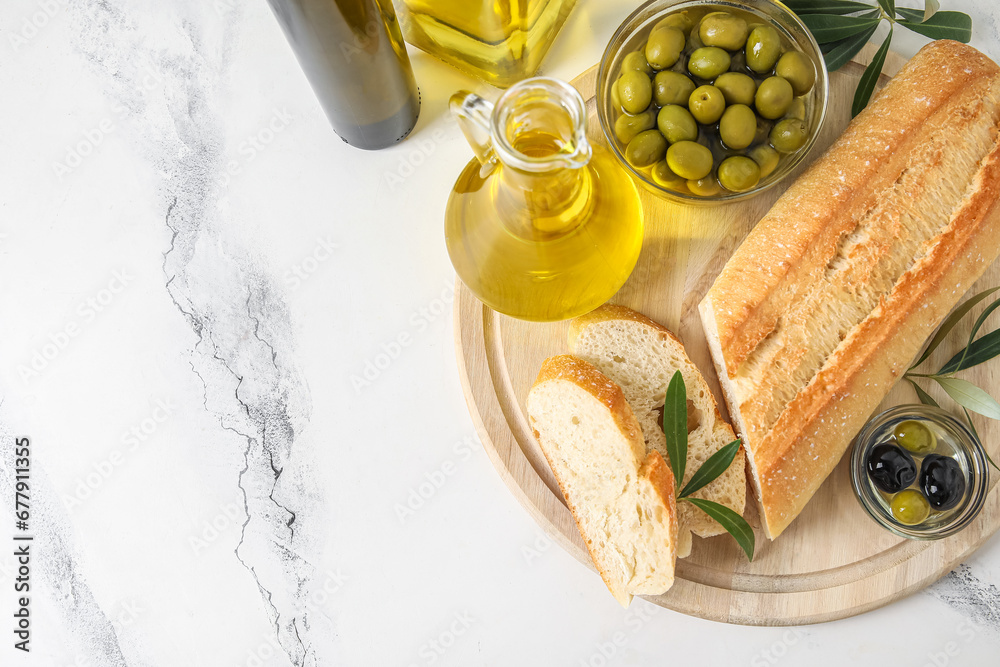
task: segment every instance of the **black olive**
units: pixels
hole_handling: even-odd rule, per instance
[[[867,468],[870,478],[877,487],[887,493],[896,493],[911,485],[917,477],[917,467],[911,455],[900,447],[890,444],[882,444],[874,446],[869,453],[867,461]]]
[[[950,509],[957,505],[964,495],[966,483],[965,476],[960,466],[953,458],[940,455],[930,454],[922,462],[920,477],[920,487],[933,509],[941,511]]]

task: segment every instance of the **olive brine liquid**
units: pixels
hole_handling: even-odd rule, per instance
[[[906,517],[906,512],[915,512],[920,515],[920,508],[913,505],[915,500],[926,508],[928,500],[944,501],[948,506],[938,509],[931,502],[928,515],[915,523],[926,529],[948,524],[955,515],[964,511],[971,490],[964,481],[971,476],[966,458],[950,433],[931,420],[919,419],[910,419],[894,425],[877,444],[899,446],[908,452],[918,473],[910,484],[892,494],[870,480],[873,489],[882,503],[887,513],[905,525],[916,525]],[[952,479],[937,479],[925,480],[924,476],[930,459],[937,459],[936,471],[947,473],[949,468],[953,470]],[[924,447],[914,448],[906,440],[921,432],[927,436],[923,438]],[[928,484],[941,498],[927,497]],[[941,462],[949,464],[942,468]]]

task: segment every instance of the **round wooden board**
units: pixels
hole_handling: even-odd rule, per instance
[[[978,520],[956,536],[930,543],[899,539],[878,526],[865,514],[851,492],[846,455],[801,515],[774,543],[757,530],[757,552],[751,564],[729,536],[695,540],[692,556],[678,562],[675,584],[665,595],[646,598],[663,607],[715,621],[753,625],[793,625],[820,622],[855,615],[899,599],[928,585],[962,561],[1000,527],[1000,494],[992,492]],[[547,534],[588,567],[594,569],[578,530],[524,417],[524,399],[545,357],[567,353],[567,322],[537,324],[502,316],[481,304],[458,280],[455,300],[456,345],[465,396],[485,448],[508,487]],[[696,307],[734,250],[782,192],[777,188],[748,201],[716,207],[680,206],[642,192],[646,221],[645,245],[633,275],[612,301],[636,309],[676,332],[715,390],[719,406],[724,406]],[[830,109],[813,157],[820,155],[848,125],[854,88],[874,50],[872,45],[831,77]],[[573,81],[588,102],[589,120],[588,134],[593,141],[604,144],[594,105],[596,66]],[[956,351],[956,342],[968,335],[972,318],[968,318],[930,360],[927,367],[938,368]],[[981,387],[1000,389],[994,364],[983,364],[964,375]],[[998,442],[999,424],[978,416],[975,423],[986,444]],[[878,410],[915,400],[911,388],[898,385]],[[973,288],[972,293],[1000,284],[1000,266],[997,262]],[[894,75],[905,61],[891,51],[884,71]],[[939,390],[926,387],[944,406],[953,405]],[[999,448],[988,444],[995,459]]]

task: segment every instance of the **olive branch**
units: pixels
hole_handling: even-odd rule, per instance
[[[988,318],[1000,305],[1000,298],[991,302],[976,319],[964,348],[959,351],[935,373],[917,373],[913,371],[927,360],[959,322],[977,305],[998,291],[1000,287],[995,287],[975,295],[958,306],[940,326],[922,354],[903,376],[912,385],[921,403],[937,407],[941,406],[913,378],[924,378],[935,382],[957,403],[962,407],[969,425],[976,438],[981,440],[972,421],[970,411],[995,419],[1000,420],[1000,405],[988,392],[968,381],[955,377],[956,373],[981,364],[1000,355],[1000,328],[977,338],[976,337]],[[1000,469],[987,452],[987,458],[993,467]]]
[[[743,517],[725,505],[704,499],[689,496],[716,479],[730,466],[741,446],[741,441],[737,439],[716,451],[701,465],[688,482],[677,494],[678,501],[686,500],[705,512],[731,534],[752,562],[755,545],[755,534]],[[682,482],[685,473],[688,444],[686,387],[681,372],[676,370],[669,384],[665,396],[663,414],[663,425],[669,461],[678,488]]]
[[[852,107],[852,117],[857,115],[868,104],[883,66],[892,39],[894,27],[898,25],[933,39],[952,39],[967,44],[972,35],[972,19],[965,13],[954,11],[939,11],[939,0],[925,0],[924,10],[895,7],[895,0],[878,0],[877,6],[851,0],[784,0],[784,4],[798,15],[820,45],[828,71],[833,72],[849,61],[862,49],[883,21],[889,21],[889,32],[870,63],[866,68],[856,89]]]

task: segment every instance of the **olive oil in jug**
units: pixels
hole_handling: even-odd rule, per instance
[[[586,111],[580,94],[568,84],[554,79],[538,78],[522,81],[504,94],[494,107],[482,98],[466,92],[452,97],[452,106],[478,157],[467,165],[456,182],[446,210],[446,240],[453,265],[466,286],[489,307],[516,318],[539,321],[562,320],[586,313],[608,300],[624,284],[638,259],[643,237],[643,213],[634,183],[606,149],[589,144],[585,134]]]

